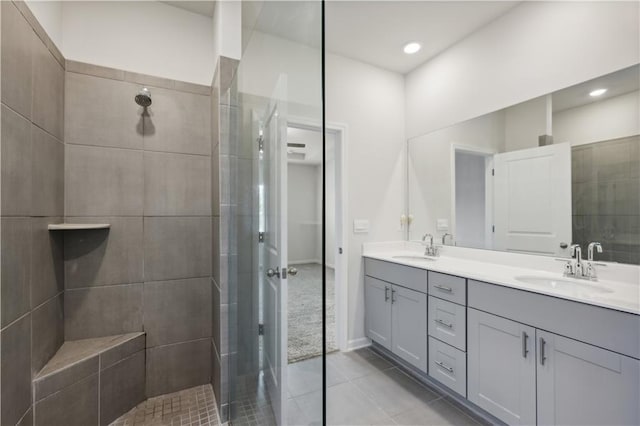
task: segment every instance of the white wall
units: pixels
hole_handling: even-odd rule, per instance
[[[238,1],[218,0],[215,5],[213,20],[213,57],[224,56],[234,59],[240,59],[242,55],[242,2]]]
[[[334,134],[327,133],[325,138],[326,146],[325,171],[325,176],[326,182],[325,187],[326,219],[325,223],[326,231],[326,264],[331,267],[335,267],[336,223],[336,165],[335,152],[336,146]]]
[[[630,66],[640,61],[639,2],[523,2],[487,26],[452,47],[406,76],[406,132],[409,139],[449,125],[534,98],[580,82]]]
[[[348,339],[353,342],[364,337],[364,274],[362,258],[362,243],[375,241],[398,240],[404,238],[398,222],[403,211],[405,179],[404,92],[404,81],[401,75],[336,55],[328,54],[326,65],[326,108],[328,121],[347,124],[348,128],[347,152],[346,157],[348,218],[346,225],[348,232],[348,245],[347,262],[349,269],[349,322]],[[369,219],[370,229],[369,234],[356,234],[352,232],[354,219]]]
[[[507,152],[539,146],[538,136],[546,134],[547,126],[547,96],[542,96],[505,109],[505,147],[503,151]]]
[[[321,243],[318,231],[321,223],[320,212],[318,208],[318,200],[320,196],[318,192],[318,182],[321,178],[319,166],[288,163],[288,256],[289,264],[310,263],[320,262]]]
[[[214,66],[212,42],[213,38],[213,23],[211,18],[153,1],[71,1],[62,3],[62,43],[59,47],[66,59],[84,62],[200,84],[210,85],[213,77]]]
[[[56,46],[62,53],[62,38],[63,6],[63,1],[42,1],[26,0],[25,2],[35,17]]]
[[[640,134],[640,91],[630,93],[558,112],[553,115],[553,134],[555,142],[569,142],[573,145],[577,145],[620,138]]]

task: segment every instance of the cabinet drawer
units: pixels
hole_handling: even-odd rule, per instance
[[[395,284],[423,293],[427,294],[427,271],[422,269],[416,268],[378,260],[365,258],[365,275],[373,277],[391,283]]]
[[[457,393],[466,398],[467,388],[466,353],[463,352],[432,337],[429,337],[429,375],[433,378]]]
[[[463,305],[466,305],[466,279],[450,275],[429,271],[428,274],[428,293],[439,298],[445,299],[449,301]]]
[[[461,350],[466,352],[466,307],[431,296],[429,296],[428,317],[428,325],[429,335]]]

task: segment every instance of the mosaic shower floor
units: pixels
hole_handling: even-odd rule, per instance
[[[110,426],[217,426],[219,422],[215,399],[211,385],[202,385],[173,393],[150,398],[140,404],[113,422]]]

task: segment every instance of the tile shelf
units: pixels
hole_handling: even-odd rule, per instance
[[[53,231],[60,231],[81,230],[89,230],[104,229],[108,229],[112,226],[109,224],[75,224],[64,223],[60,224],[48,224],[48,230]]]

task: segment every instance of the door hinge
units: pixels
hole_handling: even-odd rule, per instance
[[[264,139],[262,135],[257,138],[259,152],[263,152],[264,150]]]
[[[258,334],[259,336],[263,336],[264,334],[264,324],[260,323],[258,326]]]
[[[495,233],[495,225],[493,225],[492,228],[492,232]]]
[[[260,243],[264,243],[265,237],[265,233],[263,232],[258,232],[258,242]]]
[[[343,248],[341,247],[340,246],[338,250],[339,254],[343,254]]]
[[[495,176],[495,169],[492,169],[492,176]]]

